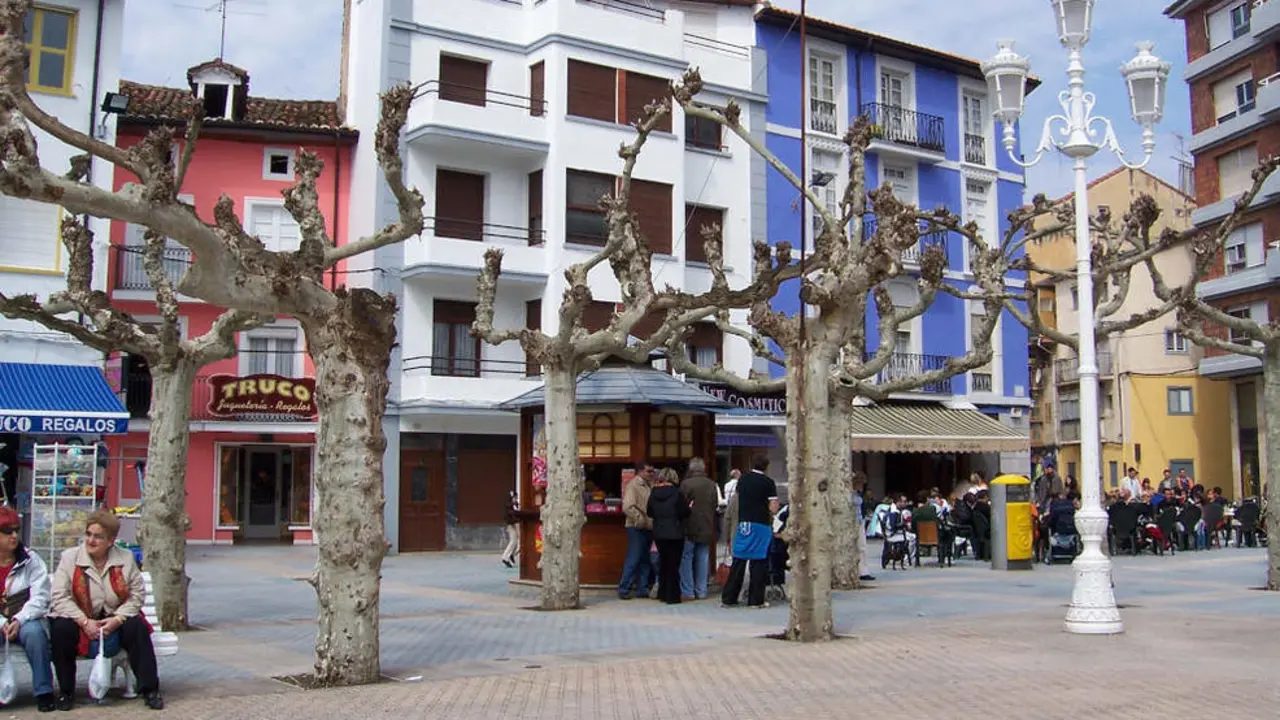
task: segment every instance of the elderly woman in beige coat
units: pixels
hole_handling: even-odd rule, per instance
[[[49,614],[53,664],[59,689],[58,710],[72,710],[76,679],[76,658],[96,655],[100,629],[104,638],[105,653],[110,656],[121,650],[125,651],[146,706],[157,711],[165,706],[160,694],[156,658],[150,636],[152,629],[141,612],[145,597],[145,584],[132,553],[114,545],[120,524],[116,516],[103,509],[88,515],[83,543],[63,552],[52,581],[52,608]]]

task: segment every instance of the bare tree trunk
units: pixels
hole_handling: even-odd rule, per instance
[[[576,379],[575,370],[548,363],[545,367],[545,427],[547,442],[547,494],[541,513],[543,545],[541,575],[542,580],[541,605],[542,610],[563,610],[579,608],[580,536],[586,519],[582,499],[583,488],[577,442]]]
[[[138,540],[144,549],[146,566],[151,575],[156,595],[156,611],[160,626],[167,631],[188,630],[188,578],[185,573],[186,532],[191,522],[185,511],[185,481],[190,434],[189,429],[192,390],[199,364],[189,359],[181,357],[169,363],[157,363],[150,366],[151,384],[149,442]]]
[[[1280,413],[1275,411],[1280,405],[1280,345],[1272,344],[1267,350],[1264,360],[1263,380],[1264,384],[1264,407],[1266,431],[1267,475],[1263,480],[1263,492],[1267,509],[1265,526],[1268,544],[1267,590],[1280,591],[1280,482],[1275,481],[1280,468]]]
[[[387,444],[382,422],[387,402],[389,359],[395,339],[395,301],[362,288],[338,293],[338,306],[322,316],[301,318],[316,372],[316,401],[320,418],[316,437],[315,506],[312,521],[318,542],[318,559],[311,581],[317,593],[318,609],[315,682],[323,686],[366,684],[380,680],[379,635],[380,570],[387,550],[384,525],[383,455]]]
[[[860,588],[860,562],[862,546],[858,541],[862,533],[862,526],[854,514],[852,495],[851,421],[852,401],[840,393],[831,393],[829,400],[827,427],[832,465],[832,521],[834,536],[834,551],[832,561],[832,588],[846,590]]]
[[[833,623],[831,586],[834,537],[832,525],[833,487],[829,477],[836,462],[830,455],[828,400],[828,374],[835,357],[803,347],[787,354],[787,392],[789,408],[804,408],[804,413],[788,410],[789,535],[792,587],[787,639],[802,642],[829,641],[833,636]],[[803,438],[794,437],[803,426]],[[803,390],[798,381],[804,373]],[[798,402],[803,392],[803,404]]]

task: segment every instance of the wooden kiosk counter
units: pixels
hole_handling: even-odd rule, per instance
[[[577,436],[583,479],[583,501],[587,519],[581,537],[580,583],[584,586],[616,586],[622,573],[627,546],[622,500],[624,489],[646,460],[659,467],[671,466],[683,473],[690,458],[701,457],[712,474],[715,457],[714,411],[730,405],[671,375],[646,365],[613,363],[580,377],[577,384],[578,401]],[[540,512],[547,481],[542,387],[502,404],[504,408],[520,410],[520,582],[530,584],[541,582],[539,563],[541,556]]]

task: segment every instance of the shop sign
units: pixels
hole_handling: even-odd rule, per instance
[[[246,376],[214,375],[208,379],[211,393],[208,410],[212,416],[231,417],[248,414],[262,414],[287,415],[308,418],[316,416],[317,411],[314,398],[316,381],[312,378],[286,378],[278,375],[261,374]]]
[[[770,394],[743,393],[725,385],[705,384],[700,387],[706,393],[738,408],[762,414],[777,415],[785,415],[787,406],[785,393]]]
[[[22,415],[0,414],[0,432],[22,434],[67,434],[71,433],[101,435],[126,433],[128,424],[127,418],[103,418],[50,415]]]

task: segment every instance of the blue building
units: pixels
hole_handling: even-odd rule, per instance
[[[896,196],[921,208],[946,207],[981,226],[989,242],[996,242],[1007,227],[1007,213],[1023,204],[1024,176],[999,143],[986,83],[978,62],[816,19],[808,19],[807,56],[802,58],[797,14],[767,7],[757,14],[757,45],[767,56],[766,144],[786,165],[799,170],[802,152],[807,152],[811,179],[824,172],[836,178],[814,189],[837,215],[847,167],[842,138],[851,119],[866,114],[878,133],[867,156],[867,187],[891,185]],[[990,365],[884,404],[859,409],[854,444],[855,467],[867,472],[873,492],[910,492],[937,486],[945,492],[976,470],[989,479],[999,471],[1026,473],[1029,394],[1027,330],[1005,311],[993,336],[994,357]],[[891,339],[876,338],[875,308],[868,308],[869,352],[883,341],[895,343],[895,359],[884,372],[914,374],[968,352],[974,315],[982,316],[982,305],[940,293],[932,307]],[[771,168],[764,173],[767,236],[771,243],[789,241],[798,246],[802,228],[813,238],[817,214],[800,215],[797,190]],[[969,247],[959,236],[942,234],[925,240],[945,244],[949,281],[962,285],[969,280]],[[902,306],[915,303],[915,280],[906,276],[890,289]],[[794,313],[800,308],[797,295],[789,291],[776,301],[777,308]],[[808,82],[808,107],[802,107],[800,82]],[[905,253],[906,265],[919,258],[918,250]],[[807,125],[807,147],[802,147],[801,124]],[[1010,275],[1009,284],[1022,285],[1022,275]]]

